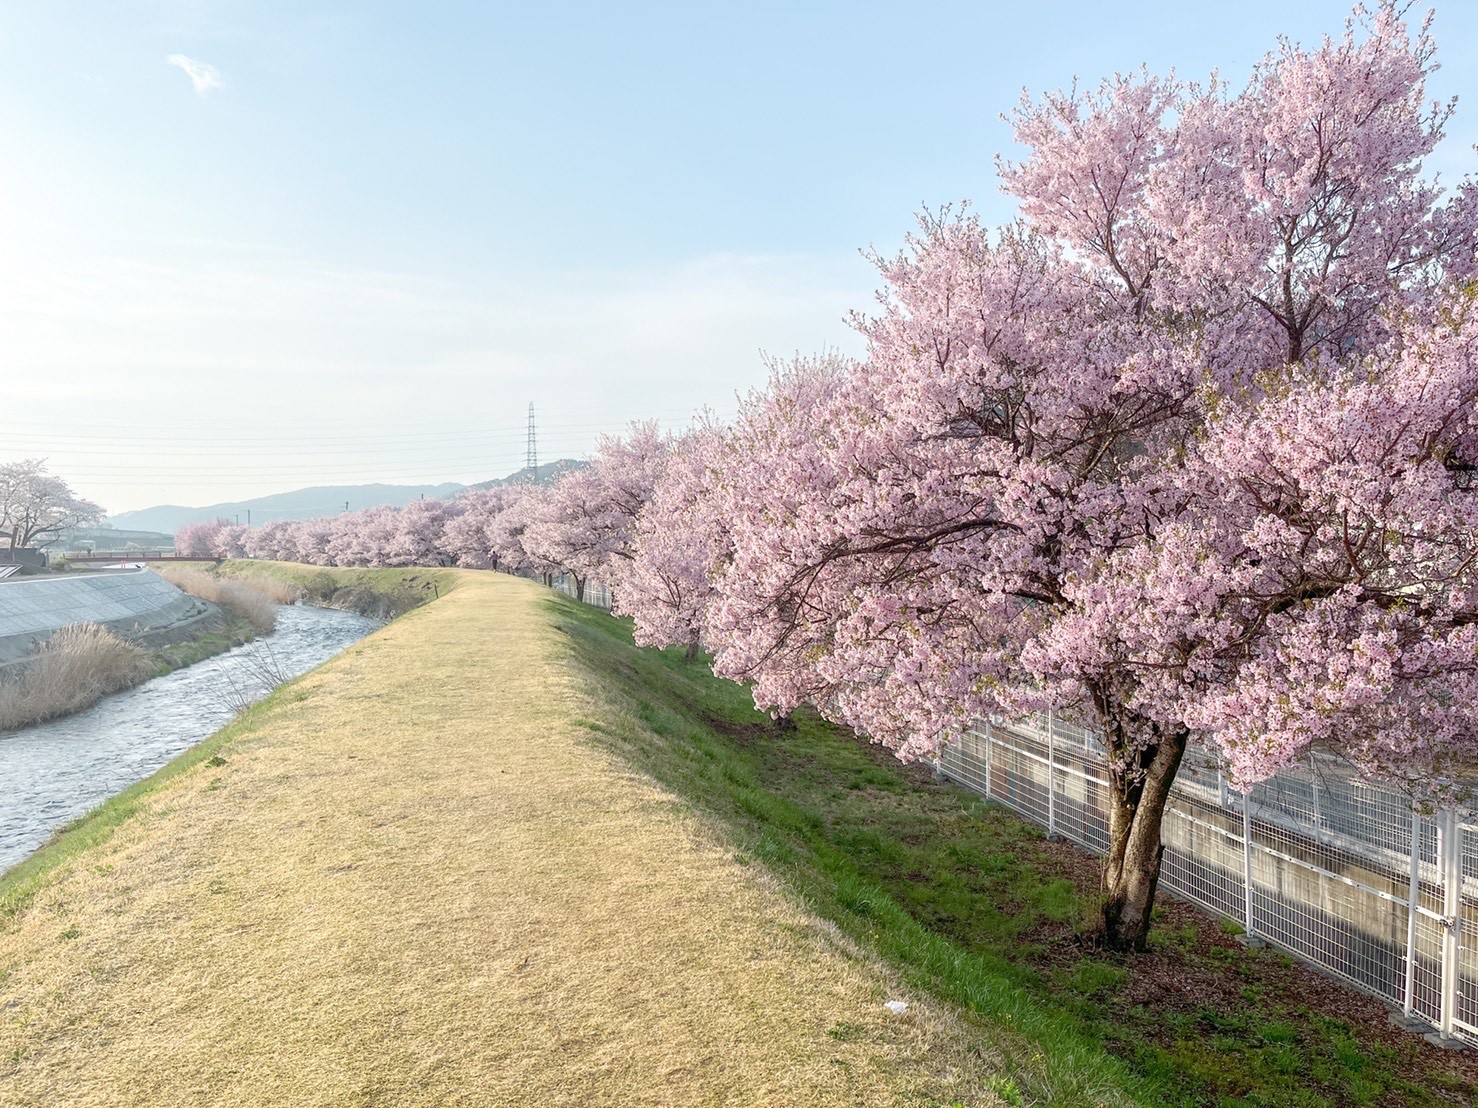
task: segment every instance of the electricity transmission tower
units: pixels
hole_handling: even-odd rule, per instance
[[[537,474],[538,464],[536,442],[535,415],[534,404],[530,402],[528,410],[526,467],[529,473],[529,480],[533,482],[537,481]]]

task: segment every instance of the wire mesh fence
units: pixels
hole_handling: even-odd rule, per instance
[[[553,578],[552,587],[571,597],[608,611],[612,608],[612,597],[610,588],[603,583],[587,579],[584,583],[583,594],[575,579],[568,575],[560,575]]]
[[[1331,757],[1313,757],[1244,793],[1231,788],[1214,757],[1191,754],[1183,764],[1164,817],[1161,888],[1239,923],[1251,939],[1268,942],[1391,1002],[1419,1029],[1428,1027],[1440,1038],[1478,1044],[1478,825],[1463,811],[1420,812],[1402,792],[1360,778],[1349,765]],[[1109,786],[1104,750],[1091,732],[1047,716],[1028,720],[983,723],[944,748],[939,758],[940,772],[1058,835],[1102,855],[1108,849]]]

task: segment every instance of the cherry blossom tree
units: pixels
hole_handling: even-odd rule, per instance
[[[1192,728],[1215,736],[1237,781],[1256,781],[1289,764],[1312,745],[1335,747],[1361,765],[1425,792],[1478,752],[1478,403],[1478,286],[1468,285],[1431,324],[1413,325],[1366,358],[1296,379],[1255,406],[1215,420],[1186,470],[1205,498],[1221,506],[1216,514],[1187,520],[1152,552],[1156,565],[1123,573],[1120,604],[1138,599],[1151,608],[1119,628],[1120,641],[1146,633],[1164,643],[1171,638],[1159,624],[1165,605],[1196,622],[1199,641],[1183,652],[1192,675],[1159,690],[1142,680],[1147,695],[1185,698],[1176,708]],[[1193,676],[1212,657],[1211,680]]]
[[[246,556],[256,559],[273,560],[294,560],[296,553],[296,546],[291,537],[291,524],[286,521],[274,520],[263,525],[251,528],[243,537],[242,542]]]
[[[179,554],[194,557],[214,557],[217,540],[221,532],[228,524],[227,520],[219,518],[213,521],[190,523],[179,527],[174,536],[174,550]]]
[[[244,540],[249,527],[221,520],[221,525],[212,538],[209,545],[209,553],[219,558],[240,558],[245,556]]]
[[[577,597],[583,599],[584,586],[590,577],[606,569],[619,593],[619,577],[632,555],[637,517],[650,500],[665,463],[669,440],[654,421],[633,423],[625,437],[601,436],[591,465],[563,474],[543,497],[521,541],[529,552],[575,577]]]
[[[297,561],[313,565],[334,565],[328,549],[337,533],[338,516],[323,516],[290,522],[284,533],[289,536]]]
[[[460,513],[461,509],[452,502],[436,499],[420,498],[398,509],[392,509],[396,527],[383,552],[383,563],[389,565],[445,566],[453,560],[446,549],[444,529],[448,521]]]
[[[814,703],[833,719],[847,716],[829,697],[834,687],[816,670],[826,635],[825,613],[845,607],[850,584],[835,559],[825,559],[827,571],[810,575],[814,586],[839,590],[823,598],[800,581],[809,559],[793,544],[808,541],[802,534],[823,511],[837,480],[831,422],[837,395],[857,366],[834,355],[772,364],[767,389],[748,395],[727,438],[726,449],[715,476],[714,502],[725,529],[726,553],[714,570],[716,596],[709,601],[705,629],[719,675],[752,682],[756,704],[786,712],[803,703]]]
[[[967,212],[927,217],[901,257],[878,260],[888,288],[878,318],[861,321],[869,356],[853,371],[804,398],[778,388],[740,420],[728,488],[733,554],[713,610],[718,671],[754,680],[757,703],[784,710],[807,701],[908,757],[927,755],[976,717],[1054,707],[1098,728],[1109,751],[1111,848],[1105,866],[1104,932],[1114,945],[1144,946],[1159,872],[1161,815],[1189,742],[1216,743],[1245,785],[1321,741],[1375,769],[1397,763],[1433,768],[1455,750],[1474,751],[1473,618],[1478,606],[1473,549],[1471,279],[1478,218],[1469,184],[1448,202],[1420,173],[1450,110],[1423,104],[1434,51],[1425,24],[1413,37],[1390,2],[1313,51],[1282,42],[1240,93],[1138,75],[1024,104],[1014,119],[1026,160],[1001,167],[1023,222],[992,235]]]
[[[443,532],[446,555],[461,568],[496,569],[501,567],[501,558],[489,529],[500,512],[514,502],[521,493],[516,485],[469,491],[456,498],[461,512],[446,523]]]
[[[512,574],[533,574],[549,585],[559,568],[527,549],[524,543],[525,534],[540,514],[542,500],[548,495],[548,488],[532,485],[511,486],[507,503],[485,526],[486,535],[500,568]]]
[[[107,514],[98,504],[76,495],[65,480],[48,472],[44,459],[29,459],[0,465],[0,535],[13,556],[16,549],[54,538],[63,530],[100,523]]]
[[[707,608],[716,594],[711,577],[728,558],[729,546],[725,517],[717,501],[718,475],[728,448],[723,427],[707,419],[677,438],[669,449],[662,475],[656,480],[651,499],[639,512],[631,542],[631,556],[614,564],[615,612],[633,617],[638,645],[684,645],[690,658],[696,657],[706,636]]]

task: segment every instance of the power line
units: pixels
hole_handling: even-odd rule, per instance
[[[199,442],[209,444],[279,444],[285,442],[302,442],[305,437],[316,443],[342,443],[411,442],[423,439],[473,438],[486,442],[489,433],[486,427],[441,428],[412,430],[397,429],[359,434],[324,434],[322,422],[288,427],[278,422],[279,435],[222,436],[217,429],[201,430],[197,438],[177,425],[155,425],[133,420],[84,424],[69,420],[57,423],[54,430],[33,420],[16,422],[0,420],[0,434],[33,440],[94,442],[143,441],[157,442],[162,436],[175,443]],[[630,420],[602,420],[547,424],[545,428],[571,432],[588,431],[624,431]],[[691,421],[697,410],[672,410],[642,414],[642,418],[655,418],[662,422]],[[523,432],[511,429],[495,433],[495,437],[507,439],[522,438]]]

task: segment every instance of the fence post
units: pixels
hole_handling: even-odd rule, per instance
[[[1322,843],[1325,838],[1324,823],[1322,817],[1321,795],[1319,777],[1313,751],[1309,750],[1308,759],[1312,800],[1312,819],[1316,839]]]
[[[1443,1040],[1454,1038],[1459,980],[1459,916],[1461,905],[1462,875],[1462,834],[1457,813],[1450,809],[1442,813],[1439,825],[1439,860],[1443,891],[1441,962],[1441,998],[1438,1037]]]
[[[1048,708],[1046,716],[1048,753],[1048,826],[1049,836],[1056,837],[1055,805],[1055,732],[1052,709]]]
[[[1414,1015],[1415,955],[1417,912],[1419,899],[1420,843],[1420,812],[1414,807],[1412,811],[1407,941],[1406,952],[1406,968],[1403,997],[1403,1016],[1410,1021]]]
[[[1256,938],[1253,911],[1253,885],[1250,804],[1253,789],[1249,786],[1242,794],[1244,860],[1244,921],[1246,938],[1249,942]]]
[[[986,719],[986,795],[988,799],[990,795],[990,748],[996,745],[996,732],[990,723],[989,719]]]

